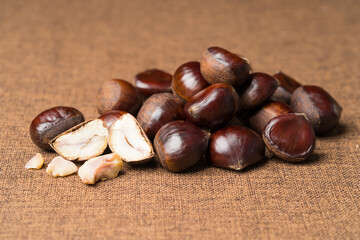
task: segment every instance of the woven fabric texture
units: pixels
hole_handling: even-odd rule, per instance
[[[0,239],[360,239],[360,128],[360,4],[359,0],[329,1],[294,1],[278,0],[242,1],[229,0],[217,1],[115,1],[71,1],[40,1],[0,0],[0,231]],[[136,73],[151,68],[159,68],[172,73],[184,62],[199,59],[202,52],[209,46],[220,46],[247,57],[256,71],[271,73],[281,70],[303,83],[322,86],[336,98],[344,109],[340,125],[331,135],[318,138],[316,150],[310,160],[300,164],[291,164],[270,157],[261,163],[238,172],[211,167],[204,163],[184,173],[176,174],[167,171],[155,163],[136,167],[127,165],[118,178],[89,186],[83,185],[77,175],[56,179],[45,173],[45,168],[35,171],[25,170],[24,165],[37,152],[43,153],[46,165],[57,154],[40,150],[30,141],[29,128],[32,119],[43,110],[58,105],[72,106],[82,111],[87,119],[98,117],[95,96],[103,81],[112,78],[121,78],[132,82]]]

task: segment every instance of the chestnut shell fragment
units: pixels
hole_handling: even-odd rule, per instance
[[[210,133],[201,129],[192,123],[180,120],[177,120],[164,125],[157,133],[154,140],[154,145],[157,156],[157,159],[163,167],[173,172],[179,172],[187,169],[193,166],[203,158],[206,152],[210,135]]]
[[[291,99],[291,106],[294,111],[300,113],[304,113],[311,123],[317,135],[318,134],[323,134],[328,132],[334,129],[338,125],[341,115],[342,111],[342,107],[338,103],[330,94],[320,87],[316,86],[306,85],[308,86],[302,86],[295,90]]]
[[[285,161],[292,162],[298,162],[303,161],[314,151],[316,140],[314,131],[309,121],[303,115],[299,114],[290,113],[275,117],[268,122],[263,130],[262,136],[266,146],[274,155],[281,159]]]
[[[210,136],[209,151],[209,159],[212,165],[219,167],[236,170],[240,170],[263,159],[264,158],[265,148],[264,144],[260,136],[258,135],[252,130],[246,127],[240,126],[230,126],[217,131]]]
[[[33,142],[39,147],[45,150],[52,150],[51,146],[49,145],[50,141],[60,134],[73,127],[85,121],[83,114],[78,110],[72,107],[62,106],[58,106],[46,110],[42,112],[36,117],[33,120],[30,126],[30,135]]]

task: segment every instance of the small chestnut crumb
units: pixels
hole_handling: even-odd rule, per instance
[[[44,161],[44,160],[41,154],[39,153],[38,153],[26,163],[25,168],[28,169],[41,169],[43,165]]]
[[[109,154],[90,159],[83,164],[79,169],[78,174],[81,180],[85,184],[95,184],[97,181],[111,179],[117,177],[119,172],[123,168],[123,163],[121,159],[118,154],[113,153]]]
[[[66,160],[60,156],[57,156],[51,161],[46,170],[46,172],[54,177],[62,177],[70,175],[76,172],[78,168],[77,167],[73,162]]]
[[[56,152],[60,155],[66,159],[71,160],[86,160],[101,155],[106,148],[107,144],[108,130],[103,121],[98,119],[87,121],[72,128],[60,135],[55,138],[51,143],[51,145]]]
[[[116,153],[120,156],[123,161],[131,163],[136,164],[144,163],[150,160],[154,157],[154,151],[151,142],[148,138],[138,122],[132,115],[127,113],[121,116],[118,120],[114,122],[110,130],[109,139],[109,146],[112,152]]]

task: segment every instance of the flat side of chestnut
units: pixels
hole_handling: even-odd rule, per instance
[[[113,79],[104,82],[102,86],[99,90],[97,96],[97,108],[99,113],[102,114],[108,111],[113,110],[122,110],[136,115],[140,108],[142,104],[142,98],[139,91],[130,83],[124,80],[118,79]]]
[[[158,132],[155,137],[154,142],[155,150],[157,155],[157,159],[163,167],[172,172],[181,172],[191,167],[201,160],[205,155],[210,134],[195,125],[191,123],[180,120],[177,120],[164,125]]]
[[[170,93],[161,93],[159,94],[155,94],[148,98],[144,103],[137,116],[137,119],[140,125],[143,129],[147,136],[151,139],[153,139],[160,128],[167,123],[172,121],[185,119],[183,107],[185,103],[181,98],[174,95]]]
[[[332,96],[320,87],[307,85],[299,88],[293,93],[291,100],[291,107],[297,112],[302,112],[306,114],[312,125],[316,133],[319,134],[327,133],[336,127],[339,121],[342,112],[342,108]]]
[[[293,112],[290,106],[282,102],[270,102],[265,105],[259,109],[253,114],[249,117],[248,121],[251,129],[255,131],[259,134],[261,134],[264,127],[267,123],[268,121],[277,116]]]
[[[272,95],[278,87],[278,81],[273,77],[265,73],[257,72],[250,75],[250,81],[242,87],[238,91],[240,102],[240,109],[245,110],[250,110],[255,108],[266,102]]]
[[[281,159],[285,161],[292,162],[297,162],[304,161],[314,150],[316,142],[315,134],[313,129],[310,123],[303,115],[299,114],[290,113],[275,117],[268,122],[263,130],[262,136],[265,144],[268,149],[276,156]]]
[[[75,126],[85,121],[83,114],[78,110],[72,107],[62,106],[58,106],[46,110],[42,112],[36,117],[33,120],[30,126],[29,130],[32,141],[39,147],[45,150],[52,150],[51,146],[49,145],[50,141],[58,135]]]
[[[205,80],[201,74],[200,69],[200,62],[195,61],[191,61],[183,64],[176,70],[173,78],[172,85],[172,92],[176,95],[187,101],[193,96],[202,90],[209,86],[209,83]]]
[[[264,158],[265,148],[264,144],[260,136],[250,129],[242,126],[231,126],[222,129],[212,134],[210,138],[209,149],[209,159],[212,165],[219,167],[224,168],[235,170],[241,170],[247,166],[256,163]]]
[[[204,78],[207,82],[211,84],[218,83],[226,83],[231,85],[238,86],[242,85],[248,78],[249,74],[249,64],[247,59],[243,58],[224,49],[219,47],[210,47],[203,53],[200,61],[201,65],[201,73]]]
[[[234,117],[235,113],[238,109],[239,103],[239,98],[234,88],[230,85],[222,83],[216,83],[208,87],[195,95],[185,104],[184,109],[185,114],[187,119],[191,122],[199,126],[207,128],[213,130],[224,125],[230,121]]]
[[[154,94],[158,93],[167,92],[171,92],[171,89],[172,75],[162,70],[156,69],[149,69],[137,74],[135,77],[135,86],[145,98],[147,98]]]

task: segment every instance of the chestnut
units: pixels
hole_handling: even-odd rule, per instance
[[[30,135],[33,142],[39,147],[45,150],[52,150],[51,146],[49,145],[50,141],[60,134],[73,127],[85,121],[83,114],[78,110],[72,107],[62,106],[58,106],[46,110],[42,112],[37,116],[33,120],[30,126]]]
[[[290,106],[282,102],[270,102],[263,106],[250,116],[248,120],[250,128],[257,132],[257,133],[261,134],[264,127],[268,121],[277,116],[284,114],[291,113],[293,112]]]
[[[342,108],[334,98],[330,94],[320,87],[316,86],[307,85],[298,88],[295,90],[291,98],[291,106],[294,111],[300,113],[304,113],[311,123],[314,129],[316,134],[323,134],[328,132],[334,129],[338,125],[340,117],[342,112]]]
[[[185,103],[185,101],[178,97],[170,93],[158,93],[160,94],[155,94],[150,97],[145,101],[138,114],[137,119],[140,125],[148,137],[148,138],[152,140],[159,129],[164,125],[169,122],[177,120],[181,120],[185,119],[185,116],[183,108]]]
[[[271,98],[272,101],[278,101],[290,104],[291,95],[297,88],[301,86],[301,84],[294,79],[288,75],[280,71],[279,72],[273,75],[279,82],[279,86],[274,93]]]
[[[292,162],[297,162],[304,161],[314,151],[316,140],[314,131],[309,121],[301,114],[290,113],[288,114],[280,115],[270,120],[265,126],[263,130],[262,136],[266,146],[275,156],[285,161]]]
[[[156,93],[169,92],[171,93],[171,87],[172,75],[164,71],[157,69],[149,69],[137,74],[135,77],[135,86],[139,91],[145,99]]]
[[[172,93],[182,98],[187,101],[193,96],[197,93],[209,86],[209,84],[202,76],[200,70],[200,62],[192,61],[193,62],[188,62],[181,65],[175,72],[172,83]]]
[[[218,83],[226,83],[235,86],[240,86],[248,80],[249,74],[249,63],[247,59],[239,56],[224,49],[219,47],[211,47],[204,51],[201,57],[200,64],[201,73],[204,78],[207,82],[211,84]]]
[[[217,131],[211,135],[209,145],[209,159],[212,165],[223,168],[231,169],[236,170],[240,170],[263,159],[265,152],[265,147],[261,137],[252,130],[246,127],[240,126],[230,126]]]
[[[185,104],[184,109],[185,114],[187,119],[191,122],[201,127],[207,128],[213,130],[225,125],[234,117],[235,113],[238,109],[239,98],[234,88],[230,85],[223,83],[216,83],[206,88],[195,95]]]
[[[187,169],[193,166],[203,158],[206,152],[210,135],[210,133],[189,122],[178,120],[168,123],[159,129],[155,137],[154,142],[155,152],[156,150],[157,159],[163,167],[172,172],[179,172]]]
[[[127,112],[119,110],[111,110],[106,112],[97,118],[102,120],[104,120],[103,121],[108,129],[110,130],[111,125],[115,122],[118,118],[127,113]]]
[[[250,80],[245,84],[237,91],[239,96],[239,108],[244,111],[248,111],[257,107],[266,102],[272,95],[278,87],[278,81],[273,77],[265,73],[257,72],[250,75]]]
[[[142,98],[140,92],[130,83],[124,80],[118,79],[113,79],[104,82],[102,86],[99,90],[97,96],[97,108],[99,113],[102,114],[108,111],[113,110],[122,110],[134,115],[136,115],[140,108],[142,104]]]

